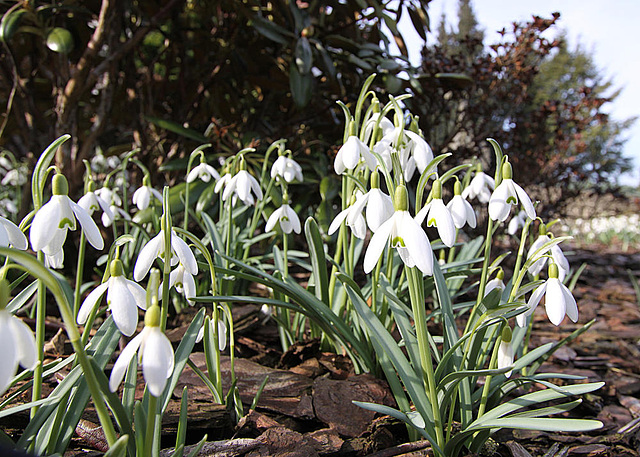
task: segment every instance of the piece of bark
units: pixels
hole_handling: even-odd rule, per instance
[[[512,457],[532,457],[532,455],[521,445],[517,442],[511,440],[505,443],[506,447],[508,448],[510,452]]]
[[[261,443],[255,439],[245,439],[241,438],[221,441],[206,442],[197,457],[239,457],[247,455],[247,453],[256,448],[260,447]],[[171,457],[173,454],[175,449],[171,448],[169,449],[161,450],[159,454],[162,457]],[[183,455],[188,455],[195,448],[195,444],[189,446],[185,446]]]

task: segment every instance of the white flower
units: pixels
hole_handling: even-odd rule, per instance
[[[156,198],[157,200],[162,201],[162,194],[157,190],[151,187],[148,183],[148,178],[143,179],[143,185],[136,190],[133,195],[132,200],[133,204],[137,206],[139,210],[143,210],[148,208],[152,197]]]
[[[328,234],[331,235],[339,229],[342,222],[346,220],[347,227],[350,227],[356,237],[360,239],[364,239],[366,235],[366,220],[362,213],[365,207],[366,200],[361,191],[357,190],[355,194],[355,201],[345,209],[340,212],[334,219],[330,225],[328,230]]]
[[[116,215],[125,220],[131,220],[131,217],[122,208],[122,200],[119,196],[116,191],[108,187],[104,186],[95,191],[95,195],[99,197],[109,204],[110,213],[103,212],[101,219],[102,219],[103,226],[107,227],[112,223]]]
[[[427,226],[432,227],[437,227],[439,236],[444,244],[449,247],[454,246],[456,235],[456,231],[453,218],[449,210],[445,205],[441,197],[441,183],[438,178],[434,183],[432,194],[434,198],[417,213],[415,219],[420,225],[427,218]]]
[[[486,284],[484,294],[485,297],[492,291],[496,289],[501,290],[499,291],[504,291],[505,287],[505,285],[502,278],[498,276],[498,277],[495,278],[491,280]]]
[[[17,371],[18,365],[30,370],[34,369],[37,362],[37,355],[35,339],[28,325],[5,309],[0,309],[0,347],[3,349],[0,353],[0,396],[6,391]]]
[[[493,178],[478,170],[470,183],[462,192],[462,197],[468,200],[477,197],[481,203],[488,203],[491,197],[491,192],[495,187],[495,182]]]
[[[527,215],[524,210],[520,210],[516,216],[512,217],[508,225],[507,233],[512,236],[516,234],[520,228],[524,227],[526,220]]]
[[[355,135],[351,135],[338,151],[334,161],[334,169],[337,174],[341,174],[347,170],[354,170],[362,158],[369,170],[373,171],[377,165],[377,161],[374,155],[370,152],[369,147],[356,136]]]
[[[139,281],[147,275],[155,259],[164,255],[164,229],[160,233],[153,238],[143,247],[138,256],[134,269],[134,280]],[[171,254],[170,265],[175,266],[179,261],[191,275],[196,275],[198,272],[197,262],[193,253],[186,242],[177,236],[173,228],[171,231]]]
[[[503,163],[503,174],[504,178],[494,191],[489,201],[489,214],[491,219],[502,221],[506,220],[511,210],[511,206],[516,205],[520,202],[528,217],[532,220],[536,218],[536,214],[535,209],[527,193],[516,183],[511,178],[512,173],[510,162]]]
[[[549,279],[535,289],[527,303],[528,310],[523,314],[517,315],[517,322],[520,327],[526,326],[526,317],[532,314],[544,295],[545,297],[545,307],[548,318],[556,326],[560,325],[566,313],[573,322],[577,322],[578,318],[578,309],[575,299],[569,290],[558,278],[558,268],[555,264],[551,263],[549,267]]]
[[[169,281],[169,286],[170,288],[175,286],[177,292],[182,293],[190,305],[194,304],[193,298],[196,296],[196,289],[195,280],[192,274],[180,263],[170,274]],[[159,288],[159,299],[162,299],[162,282]]]
[[[97,226],[86,210],[71,200],[67,195],[67,183],[64,175],[56,174],[53,179],[53,195],[50,200],[37,211],[33,219],[30,230],[30,241],[34,251],[41,251],[50,256],[59,256],[66,238],[68,230],[76,230],[76,217],[87,239],[92,246],[99,250],[103,249],[104,242]]]
[[[408,204],[405,186],[399,186],[396,190],[396,202],[400,202],[391,218],[384,222],[373,235],[367,248],[364,259],[364,273],[370,273],[376,265],[385,248],[389,244],[396,249],[404,263],[409,267],[416,267],[421,270],[423,274],[429,275],[433,274],[433,254],[431,246],[426,234],[419,224],[406,209]]]
[[[111,391],[115,392],[122,381],[132,358],[138,353],[138,363],[142,365],[143,375],[151,395],[158,397],[163,393],[168,379],[173,372],[175,363],[172,345],[166,336],[157,325],[146,325],[141,333],[132,339],[122,351],[115,363],[111,372],[109,386]]]
[[[199,178],[204,182],[210,182],[211,178],[215,180],[220,179],[220,176],[216,169],[210,165],[202,161],[198,166],[194,167],[189,173],[186,178],[186,182],[190,183],[194,181]]]
[[[266,223],[265,230],[267,232],[271,231],[278,222],[284,234],[288,234],[292,232],[299,233],[301,232],[301,223],[295,211],[287,204],[283,204],[281,207],[273,211]]]
[[[0,216],[0,246],[5,247],[10,245],[17,249],[26,250],[28,246],[28,242],[23,232],[14,223],[7,219]]]
[[[452,216],[455,227],[459,229],[463,227],[467,223],[471,228],[475,228],[477,223],[475,212],[471,204],[460,195],[454,195],[454,196],[447,206]]]
[[[4,186],[8,185],[17,186],[21,186],[27,182],[27,178],[26,174],[22,168],[17,168],[8,171],[3,178],[0,184]]]
[[[418,169],[419,173],[423,173],[429,164],[433,159],[433,153],[427,142],[419,135],[409,130],[406,130],[401,127],[397,127],[387,132],[374,148],[374,151],[380,155],[383,159],[387,168],[390,169],[391,163],[391,152],[396,151],[406,181],[411,179],[416,168]]]
[[[114,215],[110,207],[109,202],[106,201],[95,192],[90,190],[78,201],[78,205],[85,209],[89,215],[92,215],[95,210],[102,209],[103,213],[102,220],[103,226],[107,227],[111,225],[114,219]]]
[[[383,192],[379,188],[374,187],[365,194],[363,198],[366,208],[365,212],[367,224],[370,230],[374,232],[386,221],[393,215],[394,211],[393,203],[391,197]]]
[[[498,369],[508,367],[513,365],[514,360],[514,356],[513,347],[511,341],[507,342],[503,340],[501,340],[498,350],[497,359],[497,365]],[[510,378],[512,371],[507,371],[509,372],[504,373],[505,377]]]
[[[130,336],[135,332],[138,321],[138,308],[142,309],[146,309],[146,291],[139,285],[136,282],[126,279],[123,274],[122,263],[119,259],[115,259],[110,264],[111,275],[108,280],[97,287],[86,297],[81,306],[77,318],[77,322],[82,325],[86,323],[88,317],[106,291],[107,293],[107,305],[112,314],[113,319],[120,332],[126,336]]]
[[[392,121],[385,117],[381,117],[381,113],[373,113],[369,119],[365,123],[363,128],[364,132],[363,137],[365,143],[369,143],[373,130],[378,122],[378,119],[380,119],[378,126],[381,129],[383,138],[388,132],[394,131],[395,127]]]
[[[289,157],[285,156],[279,156],[272,166],[270,176],[278,181],[282,177],[288,184],[296,180],[300,182],[303,182],[302,168],[296,161]]]
[[[254,204],[256,200],[261,200],[264,196],[257,180],[246,170],[240,170],[237,174],[232,177],[228,173],[218,181],[214,190],[217,192],[224,186],[224,190],[222,194],[222,198],[225,202],[231,196],[233,196],[232,202],[234,205],[238,197],[245,205],[249,206]]]
[[[539,252],[534,262],[529,266],[528,271],[534,276],[539,274],[547,263],[548,257],[546,254],[550,251],[553,262],[557,265],[559,272],[558,278],[563,281],[569,271],[570,267],[569,263],[561,249],[558,245],[554,245],[549,249]],[[541,234],[532,244],[528,252],[527,257],[529,259],[547,242],[551,241],[551,237],[546,234]]]
[[[224,351],[226,348],[228,339],[227,336],[227,327],[222,320],[218,320],[218,347],[220,351]],[[196,343],[199,343],[203,339],[204,335],[205,325],[203,325],[199,331],[196,339]],[[214,331],[213,326],[213,322],[210,320],[208,320],[210,333],[213,337]]]

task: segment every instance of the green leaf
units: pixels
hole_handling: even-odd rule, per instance
[[[303,36],[298,39],[296,44],[295,53],[295,64],[297,65],[298,69],[301,74],[308,74],[311,70],[313,63],[313,56],[311,47],[308,38]]]
[[[328,306],[330,305],[329,289],[329,285],[326,259],[324,249],[324,244],[317,224],[314,218],[310,217],[306,220],[304,228],[305,234],[309,248],[309,253],[312,266],[312,273],[314,281],[315,290],[315,295],[324,303]]]
[[[103,457],[126,457],[127,448],[129,444],[129,435],[122,435],[114,444],[104,455]]]
[[[269,39],[285,46],[289,44],[288,36],[293,37],[292,33],[284,28],[260,16],[255,15],[250,23],[259,33]]]
[[[70,32],[64,28],[58,27],[54,27],[48,34],[46,38],[46,44],[49,49],[54,52],[62,54],[68,54],[72,50],[74,45],[73,38]]]
[[[11,40],[11,39],[18,29],[19,28],[22,17],[26,12],[24,9],[17,9],[19,10],[8,11],[4,14],[0,23],[0,40],[6,43]]]
[[[151,116],[145,116],[145,119],[161,128],[177,134],[186,138],[191,139],[200,143],[206,143],[210,140],[199,132],[195,130],[185,127],[173,121],[163,119]]]
[[[43,152],[35,165],[32,177],[32,197],[34,205],[34,209],[37,210],[42,206],[42,198],[44,190],[47,169],[53,159],[58,148],[66,141],[72,137],[67,134],[61,136],[49,145]]]
[[[474,427],[474,429],[485,428],[483,429],[506,428],[532,430],[556,432],[583,432],[595,430],[603,427],[603,423],[597,420],[583,419],[551,418],[531,418],[510,416],[484,421],[481,426]]]
[[[299,70],[297,65],[291,65],[289,75],[290,88],[295,105],[299,108],[305,107],[309,102],[311,98],[314,79],[312,73],[301,73]]]

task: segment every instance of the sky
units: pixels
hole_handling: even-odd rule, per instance
[[[638,31],[638,19],[640,15],[640,0],[537,0],[533,2],[522,0],[472,0],[472,6],[480,26],[485,31],[485,44],[491,44],[500,40],[496,31],[505,28],[509,29],[512,22],[530,20],[533,14],[551,18],[551,13],[558,11],[561,15],[556,28],[567,33],[570,49],[575,48],[576,44],[593,55],[595,64],[605,77],[613,82],[613,87],[623,89],[614,103],[609,103],[607,111],[613,119],[622,120],[640,115],[640,35]],[[634,171],[620,178],[622,183],[636,186],[640,184],[640,118],[625,135],[628,139],[624,149],[625,155],[634,159]],[[457,27],[457,0],[431,0],[428,10],[432,29],[436,31],[443,10],[448,21]],[[401,31],[407,40],[411,61],[418,64],[421,41],[415,32],[411,37],[412,25],[401,23]]]

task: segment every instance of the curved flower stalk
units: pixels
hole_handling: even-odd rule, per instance
[[[523,314],[517,315],[517,322],[520,327],[526,326],[526,317],[532,315],[544,295],[545,299],[545,308],[548,318],[554,325],[559,326],[566,315],[575,323],[578,319],[578,309],[575,299],[567,287],[558,279],[558,267],[555,263],[551,262],[548,268],[549,278],[541,285],[536,288],[527,303],[528,310]]]
[[[303,182],[303,175],[301,166],[293,159],[287,155],[280,155],[276,160],[272,166],[270,173],[271,178],[279,182],[281,178],[287,183],[290,183],[296,180],[299,182]],[[289,155],[290,151],[288,151]]]
[[[547,253],[550,253],[554,263],[557,265],[559,273],[558,277],[560,281],[563,281],[570,269],[569,263],[561,249],[557,244],[543,251],[537,252],[541,248],[553,238],[547,233],[547,227],[545,224],[541,224],[539,228],[539,236],[532,244],[527,254],[527,258],[530,259],[535,255],[537,260],[534,260],[527,270],[534,276],[541,274],[540,273],[546,264],[549,257]]]
[[[292,231],[298,234],[301,232],[301,223],[298,216],[290,206],[291,205],[285,203],[279,208],[273,211],[273,212],[268,219],[265,227],[265,231],[268,232],[274,229],[274,228],[278,223],[284,234],[290,234]]]
[[[492,220],[505,221],[510,213],[511,207],[520,203],[527,216],[532,220],[536,218],[536,212],[531,200],[525,191],[516,183],[512,180],[512,169],[509,162],[505,162],[502,166],[502,172],[503,180],[495,189],[489,201],[489,214]]]
[[[477,198],[482,203],[489,203],[491,196],[491,194],[495,187],[495,180],[484,173],[479,164],[478,166],[475,175],[467,187],[462,191],[461,196],[467,200]]]
[[[454,186],[454,196],[451,201],[447,204],[447,208],[450,212],[453,219],[454,224],[457,229],[462,229],[465,225],[469,225],[471,228],[475,228],[477,224],[475,211],[471,205],[461,194],[461,184],[457,179]]]
[[[432,227],[436,227],[439,235],[442,241],[446,246],[451,247],[454,245],[456,237],[456,230],[453,218],[449,210],[441,198],[442,187],[440,179],[435,179],[432,189],[433,199],[418,212],[415,217],[416,222],[420,224],[427,218],[427,226]]]
[[[364,259],[364,273],[370,273],[374,268],[387,245],[395,247],[403,262],[409,267],[417,267],[425,275],[433,275],[433,252],[429,241],[425,232],[408,211],[408,199],[406,187],[402,185],[396,189],[394,200],[395,211],[391,217],[379,227],[372,237],[367,248]]]
[[[33,219],[30,230],[30,241],[34,251],[42,251],[46,256],[50,266],[56,268],[61,266],[63,258],[63,247],[68,230],[76,230],[76,218],[80,223],[82,230],[90,244],[100,251],[104,246],[104,242],[97,226],[87,211],[68,197],[68,186],[66,178],[60,174],[55,174],[52,181],[53,194],[49,202],[42,206],[36,213]]]
[[[35,338],[28,325],[5,309],[9,299],[9,283],[5,278],[0,281],[0,347],[2,347],[0,354],[0,396],[6,391],[17,371],[18,366],[20,365],[29,370],[34,369],[37,363],[37,355]]]
[[[80,308],[77,318],[78,324],[84,325],[91,312],[97,305],[102,296],[107,292],[107,304],[116,325],[122,334],[126,336],[130,336],[135,332],[138,321],[138,308],[142,309],[146,309],[146,293],[144,289],[135,282],[125,278],[123,274],[123,267],[122,262],[118,259],[113,259],[110,265],[110,276],[108,280],[97,287],[86,297]]]
[[[165,231],[163,226],[159,234],[146,243],[139,254],[134,267],[134,280],[139,281],[143,279],[149,271],[154,261],[158,258],[163,258],[164,254],[165,240]],[[171,229],[170,234],[171,258],[169,262],[172,267],[179,263],[183,265],[187,272],[194,276],[198,273],[198,269],[197,262],[193,253],[186,242],[176,235],[175,230]]]
[[[158,398],[164,391],[167,381],[173,372],[175,362],[172,345],[160,328],[160,307],[154,303],[147,311],[145,315],[145,326],[141,333],[132,339],[122,351],[115,363],[110,376],[109,387],[111,391],[115,392],[122,381],[132,358],[137,354],[139,364],[141,364],[144,378],[151,395]]]
[[[114,219],[114,215],[112,210],[108,201],[104,200],[95,190],[95,183],[91,180],[88,185],[88,190],[78,202],[78,205],[85,209],[85,210],[89,215],[93,215],[94,212],[101,209],[103,212],[101,221],[104,227],[109,227],[112,223]]]
[[[157,190],[150,186],[150,179],[148,175],[144,175],[142,186],[137,189],[134,193],[132,197],[132,203],[137,206],[139,210],[147,209],[153,197],[162,202],[162,194]]]
[[[17,249],[26,250],[28,246],[28,242],[26,237],[19,227],[15,225],[12,221],[0,216],[0,246],[5,247],[11,246]]]

